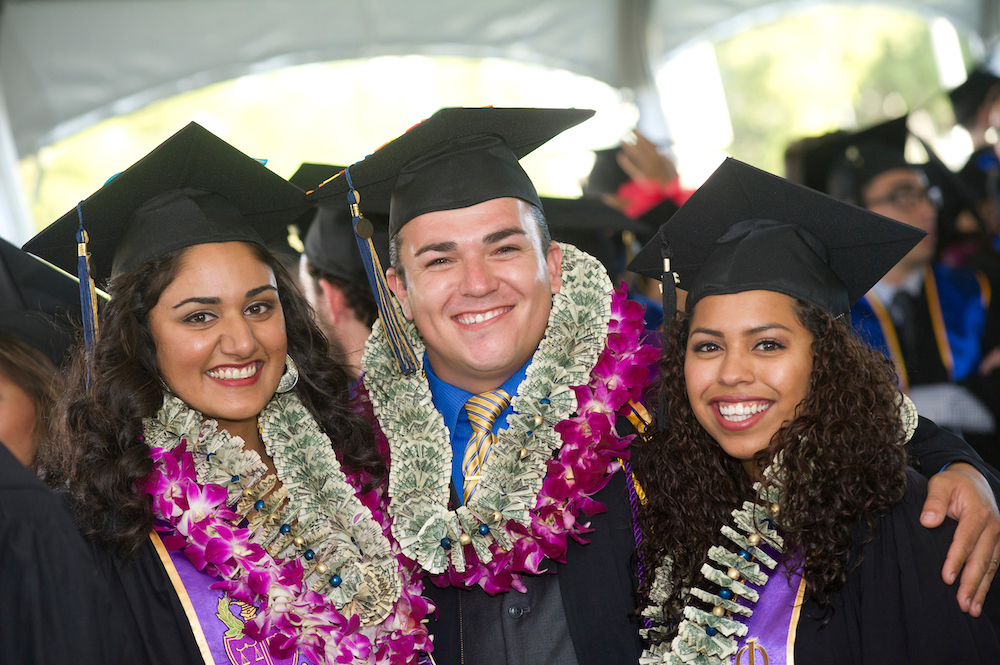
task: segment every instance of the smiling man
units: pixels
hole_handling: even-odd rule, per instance
[[[424,591],[438,606],[437,620],[430,625],[436,663],[585,665],[637,661],[641,648],[635,616],[634,543],[625,474],[619,471],[630,438],[615,428],[616,415],[631,413],[630,400],[639,397],[658,351],[641,345],[641,307],[632,307],[614,290],[600,262],[571,246],[551,242],[539,197],[517,160],[551,137],[591,116],[591,111],[487,108],[442,110],[317,190],[313,197],[343,196],[351,188],[369,204],[391,198],[389,225],[391,263],[385,283],[374,286],[385,306],[364,351],[364,385],[389,446],[390,472],[385,510],[392,521],[392,533],[402,552],[431,577]],[[364,218],[354,220],[360,236],[367,234]]]

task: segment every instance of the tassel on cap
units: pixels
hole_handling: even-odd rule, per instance
[[[401,372],[408,374],[415,372],[419,366],[415,352],[404,331],[402,321],[392,302],[392,295],[385,280],[384,273],[371,238],[374,230],[370,221],[363,217],[359,207],[360,196],[354,187],[348,166],[344,171],[348,187],[348,199],[350,206],[355,237],[361,254],[368,280],[378,308],[380,319],[392,348]]]
[[[662,281],[661,285],[662,293],[662,301],[665,327],[668,327],[670,322],[674,320],[676,313],[677,298],[676,285],[679,282],[677,274],[672,271],[671,266],[672,253],[669,243],[661,236],[661,254],[663,261]]]
[[[89,237],[83,225],[82,200],[77,206],[79,225],[77,232],[78,254],[77,271],[79,280],[80,298],[86,350],[88,356],[91,354],[99,332],[97,313],[97,298],[95,286],[91,273],[89,261],[90,255],[87,248]]]

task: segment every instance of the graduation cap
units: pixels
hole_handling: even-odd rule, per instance
[[[310,193],[308,198],[316,200],[346,195],[351,208],[354,229],[380,314],[401,371],[408,373],[416,370],[418,362],[404,335],[371,240],[374,225],[363,217],[361,197],[366,201],[389,201],[389,237],[393,238],[407,222],[425,213],[469,207],[489,200],[506,197],[520,198],[538,207],[542,206],[534,187],[518,160],[559,133],[594,115],[592,110],[559,109],[489,108],[444,108],[428,118]]]
[[[97,326],[92,297],[83,291],[90,280],[103,285],[109,278],[130,271],[145,262],[184,247],[211,242],[245,241],[265,246],[287,232],[287,225],[306,211],[309,205],[302,191],[197,124],[192,122],[30,240],[24,248],[61,268],[80,275],[84,325],[89,344]]]
[[[289,182],[295,185],[306,192],[310,192],[318,187],[326,181],[337,175],[344,170],[345,166],[339,166],[317,163],[302,163],[293,175],[289,178]]]
[[[304,236],[304,252],[310,263],[332,277],[354,284],[367,284],[367,276],[361,255],[353,239],[353,223],[349,208],[340,199],[326,199],[315,202],[316,209],[307,214],[311,219]],[[372,239],[381,265],[388,261],[388,202],[376,202],[366,205],[366,216],[373,224]],[[309,192],[343,171],[346,167],[314,163],[303,163],[290,179],[292,183]]]
[[[293,275],[297,274],[297,266],[299,258],[304,251],[306,237],[313,223],[319,215],[315,203],[312,207],[287,226],[287,233],[280,236],[268,243],[268,247]],[[316,188],[323,181],[343,170],[343,167],[312,163],[303,163],[287,181],[306,192]]]
[[[1000,78],[981,66],[969,73],[965,82],[948,92],[952,104],[956,122],[964,126],[972,124],[980,108],[996,85],[1000,83]]]
[[[354,237],[352,216],[348,207],[340,199],[325,199],[317,202],[313,220],[304,241],[304,252],[310,263],[332,277],[354,284],[367,284],[367,275],[364,262]],[[380,265],[386,265],[389,257],[388,218],[388,203],[384,201],[366,204],[366,218],[372,222],[372,239]],[[313,181],[310,190],[342,171],[345,167],[304,163],[296,175],[310,167],[309,179]]]
[[[656,230],[640,220],[634,220],[596,199],[585,198],[569,199],[541,197],[541,202],[552,240],[570,243],[601,261],[608,273],[613,278],[624,269],[625,260],[622,233],[628,231],[638,236],[647,237]]]
[[[907,115],[857,132],[836,131],[819,137],[810,137],[799,142],[794,149],[799,153],[790,160],[795,162],[789,169],[790,179],[817,190],[860,205],[860,193],[865,184],[880,173],[896,168],[912,168],[905,160],[905,147],[908,136]]]
[[[79,286],[77,281],[0,238],[0,332],[8,334],[46,355],[57,367],[61,365],[74,339],[70,321],[79,319]]]
[[[664,312],[675,311],[674,283],[688,291],[688,308],[705,296],[727,294],[759,289],[778,292],[815,304],[835,318],[841,316],[925,236],[923,231],[843,202],[730,158],[724,162],[630,263],[629,269],[652,278],[664,277]]]

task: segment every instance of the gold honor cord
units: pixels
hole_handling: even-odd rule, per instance
[[[925,290],[932,321],[932,325],[940,357],[948,375],[950,381],[954,381],[954,362],[948,338],[948,334],[941,307],[936,281],[932,270],[929,266],[924,268]]]
[[[154,547],[183,608],[195,638],[196,643],[204,659],[206,665],[216,665],[198,616],[171,557],[155,530],[149,535]]]
[[[863,297],[869,305],[876,317],[881,329],[894,365],[897,371],[903,392],[908,391],[909,383],[901,348],[895,327],[887,310],[880,300],[870,291]]]

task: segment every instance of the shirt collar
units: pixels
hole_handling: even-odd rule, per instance
[[[437,377],[433,371],[425,350],[423,365],[426,374],[434,405],[441,414],[450,432],[454,431],[465,404],[473,394],[450,384]],[[512,397],[516,395],[520,384],[525,378],[527,369],[531,362],[530,358],[524,365],[500,386]]]

